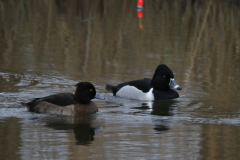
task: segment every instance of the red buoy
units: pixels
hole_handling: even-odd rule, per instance
[[[143,6],[143,0],[138,0],[137,5],[139,6]]]
[[[143,0],[138,0],[137,5],[137,15],[139,19],[139,28],[142,29],[143,27],[142,23],[143,11],[143,2],[144,4]]]

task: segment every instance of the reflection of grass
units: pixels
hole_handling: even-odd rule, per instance
[[[20,135],[21,133],[21,125],[20,120],[19,118],[15,118],[11,117],[9,118],[1,119],[0,124],[0,129],[1,127],[0,134],[0,156],[4,159],[18,159],[18,158],[20,155],[21,141],[22,143]]]
[[[113,80],[119,79],[130,80],[131,76],[142,78],[143,70],[150,75],[159,63],[167,63],[182,81],[203,81],[218,91],[224,89],[230,94],[240,89],[235,86],[234,79],[239,78],[240,58],[239,18],[240,10],[234,1],[187,1],[169,0],[171,1],[145,1],[143,8],[143,16],[142,21],[144,28],[140,32],[138,28],[138,20],[135,1],[96,1],[93,4],[88,1],[49,1],[47,4],[40,1],[24,1],[19,4],[17,0],[11,2],[7,1],[1,2],[0,16],[2,20],[0,27],[3,32],[0,32],[0,63],[0,67],[12,70],[18,70],[20,65],[24,69],[29,68],[34,71],[38,69],[43,73],[47,73],[50,70],[56,70],[64,75],[68,75],[76,77],[84,77],[85,80],[94,80],[93,78],[105,76],[109,78],[113,73],[117,73]],[[132,67],[135,71],[128,75],[124,74],[128,72]],[[230,86],[223,86],[221,84],[229,84]],[[153,58],[148,58],[150,54]],[[202,74],[202,78],[198,76]]]

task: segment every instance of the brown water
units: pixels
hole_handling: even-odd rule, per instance
[[[185,0],[166,0],[144,1],[142,20],[137,17],[137,1],[116,0],[112,1],[99,0],[66,1],[62,0],[50,1],[34,1],[0,0],[0,7],[0,159],[149,159],[240,159],[240,93],[240,24],[239,20],[240,14],[239,1],[221,0],[197,1]],[[89,81],[95,85],[99,94],[106,97],[106,101],[94,100],[99,108],[99,112],[93,115],[74,117],[65,117],[46,114],[29,113],[20,103],[32,98],[46,96],[54,93],[75,91],[74,84],[80,81]],[[179,92],[180,98],[174,100],[152,102],[129,100],[114,97],[105,90],[105,84],[114,84],[142,78],[151,78],[158,64],[168,64],[174,73],[176,82],[184,89]],[[141,23],[143,28],[138,28]]]

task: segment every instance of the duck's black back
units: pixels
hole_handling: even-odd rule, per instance
[[[77,104],[77,102],[74,98],[74,94],[70,93],[58,93],[60,94],[56,94],[41,98],[37,98],[27,103],[21,103],[24,105],[28,107],[30,112],[31,111],[32,111],[35,106],[39,103],[44,101],[53,104],[60,106],[65,106],[75,104]]]

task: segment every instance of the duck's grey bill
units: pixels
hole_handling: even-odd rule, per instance
[[[104,100],[105,98],[97,94],[95,96],[96,99],[99,99]]]
[[[172,88],[180,90],[183,89],[178,85],[177,85],[174,79],[175,78],[170,78],[170,81],[169,86]]]

